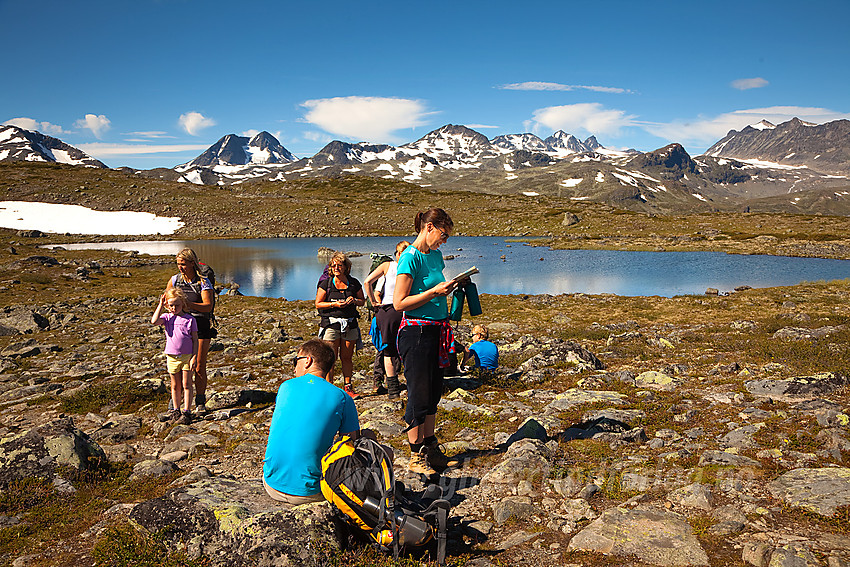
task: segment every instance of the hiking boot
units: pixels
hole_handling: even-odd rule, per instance
[[[387,386],[387,391],[388,397],[391,401],[400,399],[400,394],[401,388],[399,383],[398,376],[386,376]]]
[[[387,387],[386,389],[383,385],[384,384],[378,384],[373,387],[372,392],[373,395],[382,395],[388,393]]]
[[[348,383],[344,385],[344,391],[353,399],[357,399],[360,397],[354,390],[352,384]]]
[[[423,447],[423,450],[427,452],[427,459],[429,464],[435,469],[441,471],[451,467],[455,467],[459,464],[459,460],[450,458],[445,455],[440,448],[439,443],[435,441]]]
[[[177,420],[178,424],[186,425],[190,425],[192,422],[192,417],[191,413],[187,411],[182,411],[180,416]]]
[[[437,474],[437,472],[428,462],[426,448],[424,447],[417,453],[413,453],[411,454],[408,468],[411,472],[421,474],[429,477]]]
[[[199,416],[204,416],[206,415],[208,410],[207,409],[204,403],[199,405],[196,405],[195,410],[195,414]]]

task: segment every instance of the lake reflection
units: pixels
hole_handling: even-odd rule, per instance
[[[703,294],[708,286],[728,292],[739,286],[766,287],[792,285],[805,281],[844,279],[850,277],[850,261],[788,257],[729,255],[718,252],[640,252],[585,250],[556,250],[506,242],[504,238],[486,237],[452,237],[441,249],[445,256],[454,255],[455,259],[446,261],[445,275],[449,278],[475,264],[482,272],[472,277],[481,293],[510,294],[610,293],[627,296]],[[238,282],[243,294],[292,299],[314,299],[317,281],[325,262],[316,255],[321,246],[349,252],[361,252],[362,256],[352,258],[352,274],[362,282],[371,264],[369,252],[392,253],[400,237],[314,238],[122,242],[64,245],[68,249],[91,248],[113,248],[149,254],[173,255],[184,247],[193,248],[202,260],[214,267],[219,282]]]

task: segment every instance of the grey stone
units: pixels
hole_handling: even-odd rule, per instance
[[[767,567],[772,551],[772,547],[765,543],[744,543],[742,551],[742,560],[746,563],[748,563],[757,567]]]
[[[90,469],[99,460],[106,460],[106,456],[100,446],[75,427],[71,418],[63,418],[32,429],[22,434],[6,437],[0,440],[0,484],[30,477],[44,478],[52,480],[55,476],[58,467],[67,466],[81,471]]]
[[[757,461],[748,457],[724,451],[708,450],[701,455],[699,462],[699,466],[712,465],[717,465],[737,467],[761,467],[761,464]]]
[[[808,376],[796,377],[784,380],[754,380],[745,382],[744,387],[754,396],[767,398],[779,401],[794,401],[808,399],[827,395],[847,386],[850,382],[844,375],[829,372]]]
[[[521,364],[518,369],[523,372],[555,366],[557,364],[569,363],[574,365],[573,371],[578,372],[589,370],[601,370],[605,368],[603,363],[591,352],[572,341],[556,342],[545,346],[543,351],[532,357]]]
[[[635,381],[635,386],[639,388],[644,388],[661,391],[672,391],[678,388],[681,383],[681,380],[667,375],[661,372],[653,371],[647,371],[636,376]]]
[[[664,510],[638,507],[632,510],[612,508],[603,512],[601,516],[573,537],[568,546],[568,550],[592,551],[615,556],[635,556],[642,561],[656,565],[670,566],[675,565],[708,565],[708,556],[700,545],[691,528],[683,516]]]
[[[90,434],[91,438],[100,443],[111,444],[115,444],[135,438],[138,434],[141,426],[141,418],[134,415],[123,415],[111,419],[106,422],[99,428]]]
[[[503,551],[529,541],[540,535],[539,533],[532,533],[521,530],[511,534],[500,543],[497,547],[500,551]]]
[[[181,436],[174,440],[165,444],[162,450],[163,455],[179,451],[184,451],[188,453],[190,457],[194,454],[210,448],[218,447],[220,443],[216,436],[208,434],[198,434],[190,433]]]
[[[22,307],[16,308],[7,308],[4,310],[0,310],[0,325],[16,330],[19,334],[33,333],[41,331],[49,328],[49,320],[40,314],[30,309]]]
[[[511,518],[520,521],[532,516],[536,510],[530,497],[524,496],[509,496],[492,505],[494,519],[497,525],[501,526]]]
[[[810,469],[806,468],[793,470],[782,475],[767,486],[773,496],[780,499],[788,505],[801,508],[815,512],[824,516],[831,516],[836,513],[838,507],[850,505],[850,468],[836,467]]]
[[[709,485],[694,483],[673,491],[667,495],[667,500],[676,505],[688,508],[695,508],[708,511],[713,508],[714,497],[712,493]]]
[[[512,444],[507,450],[504,458],[482,477],[481,485],[494,484],[506,484],[515,485],[521,480],[540,480],[547,477],[551,466],[548,459],[550,455],[545,445],[540,440],[523,439]]]
[[[243,390],[230,390],[221,392],[217,392],[208,398],[206,406],[209,411],[213,411],[236,406],[244,406],[250,403],[254,405],[258,404],[271,403],[275,401],[276,393],[262,390],[241,389]]]
[[[787,545],[780,548],[774,549],[772,553],[767,567],[820,567],[820,563],[811,552],[804,548],[790,545]]]
[[[756,432],[760,430],[763,424],[753,424],[737,428],[731,431],[719,439],[720,447],[727,448],[745,449],[759,447],[753,436]]]
[[[793,341],[806,340],[812,340],[817,339],[840,332],[843,327],[839,326],[825,326],[815,329],[795,327],[785,327],[776,331],[773,335],[773,339],[795,340]]]
[[[129,514],[130,520],[149,533],[158,533],[172,551],[183,551],[193,560],[204,556],[212,567],[269,567],[283,565],[314,567],[324,565],[328,554],[340,550],[345,528],[339,521],[330,504],[323,502],[293,507],[273,501],[264,491],[261,479],[228,480],[214,477],[184,487],[173,489],[163,497],[137,504]]]
[[[167,475],[180,469],[174,462],[157,459],[149,459],[137,463],[133,468],[133,472],[128,479],[132,480],[147,477],[158,477]]]

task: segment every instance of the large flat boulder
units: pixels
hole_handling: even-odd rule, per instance
[[[708,556],[700,545],[690,526],[683,516],[669,511],[647,507],[630,510],[615,508],[607,510],[597,519],[573,537],[568,546],[569,550],[591,551],[616,556],[634,556],[647,563],[666,566],[709,565]]]
[[[850,506],[850,468],[842,467],[827,467],[825,468],[803,468],[790,471],[784,474],[768,485],[771,494],[791,506],[802,508],[826,516],[833,516],[840,506]]]
[[[328,553],[341,549],[342,529],[329,503],[324,502],[292,507],[272,500],[265,492],[261,479],[235,480],[213,477],[170,491],[166,496],[137,504],[130,513],[130,520],[149,534],[158,533],[175,551],[184,550],[193,560],[204,556],[211,566],[246,566],[266,567],[282,565],[317,566],[324,563]]]

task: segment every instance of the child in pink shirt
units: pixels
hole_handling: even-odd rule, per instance
[[[152,316],[151,324],[164,326],[166,336],[165,352],[167,361],[167,370],[170,376],[172,401],[174,409],[169,420],[189,425],[192,418],[190,410],[193,393],[193,369],[198,351],[198,337],[197,324],[194,317],[185,312],[186,296],[180,289],[172,288],[160,297],[159,303]],[[183,405],[182,413],[179,409]]]

